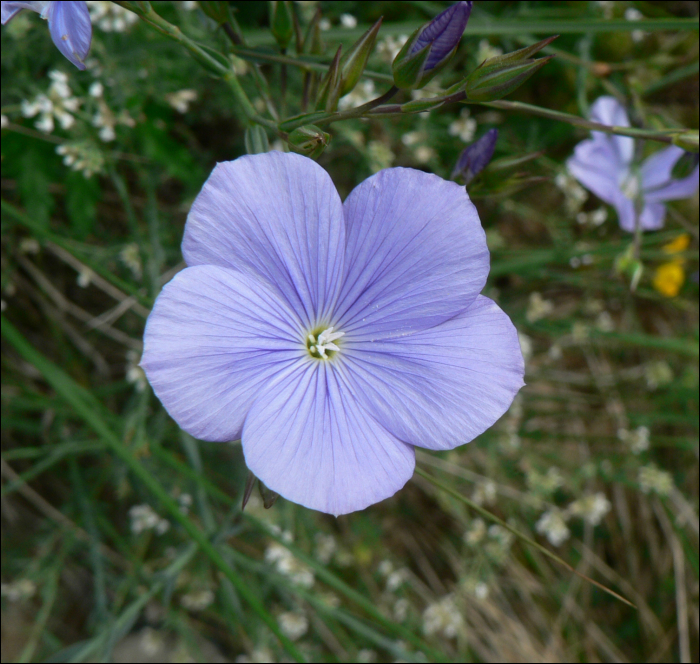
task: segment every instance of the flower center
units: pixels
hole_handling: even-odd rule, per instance
[[[309,333],[306,339],[307,348],[311,356],[317,359],[329,359],[340,349],[334,342],[344,336],[345,332],[334,332],[334,327],[331,326],[320,332],[315,332]]]
[[[641,191],[640,176],[636,173],[630,172],[623,181],[620,188],[625,197],[633,201],[637,199]]]

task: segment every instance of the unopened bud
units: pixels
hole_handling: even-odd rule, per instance
[[[555,56],[551,55],[537,60],[526,60],[514,63],[504,63],[489,65],[487,61],[474,71],[467,79],[465,90],[468,100],[481,102],[498,100],[514,91]]]
[[[323,152],[330,142],[331,138],[329,134],[323,131],[318,127],[314,125],[306,125],[296,129],[290,133],[287,140],[292,149],[296,152],[312,158],[317,158]]]
[[[282,50],[285,50],[294,34],[294,24],[292,10],[289,1],[274,1],[270,3],[270,23],[271,31],[275,39]]]
[[[452,178],[461,174],[466,186],[470,183],[478,173],[480,173],[489,163],[493,155],[498,135],[497,129],[491,129],[479,139],[466,147],[461,154],[452,173]]]
[[[446,65],[453,55],[460,41],[469,18],[473,3],[462,1],[453,5],[435,17],[432,21],[413,33],[396,57],[392,65],[395,85],[403,89],[414,89],[423,87]]]

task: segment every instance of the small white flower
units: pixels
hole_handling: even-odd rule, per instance
[[[324,17],[320,19],[319,24],[319,29],[322,31],[326,31],[330,29],[331,27],[331,23],[329,19]]]
[[[618,438],[629,447],[630,451],[634,454],[640,454],[645,451],[648,450],[650,442],[650,432],[647,426],[640,426],[633,431],[629,431],[625,429],[620,429],[618,432]]]
[[[539,292],[534,292],[530,294],[526,315],[528,322],[533,323],[550,315],[554,310],[554,304],[549,300],[544,299]]]
[[[435,634],[440,635],[446,638],[454,638],[464,627],[464,621],[461,614],[454,601],[453,595],[447,595],[438,601],[428,606],[423,613],[423,631],[428,636]]]
[[[574,501],[566,510],[569,515],[581,517],[591,525],[595,526],[599,525],[603,517],[611,510],[611,504],[603,493],[599,492]]]
[[[297,612],[283,612],[278,616],[278,620],[281,631],[291,640],[295,641],[302,637],[308,631],[309,623],[305,615]]]
[[[640,468],[638,476],[639,485],[643,493],[648,493],[652,492],[664,496],[668,495],[673,489],[673,480],[671,474],[660,469],[654,464],[650,464]]]
[[[198,97],[196,90],[190,89],[184,89],[179,91],[165,95],[165,100],[177,111],[182,114],[186,113],[190,106]]]
[[[350,14],[345,13],[340,16],[340,21],[341,25],[345,28],[352,29],[357,26],[357,19]]]
[[[452,122],[449,126],[448,133],[453,136],[458,136],[463,142],[468,143],[473,139],[477,125],[476,121],[470,117],[469,109],[463,109],[460,114],[460,118]]]
[[[182,596],[180,600],[180,604],[189,611],[196,612],[201,612],[210,606],[213,602],[215,598],[214,592],[208,588],[203,590],[193,591]]]
[[[88,93],[90,97],[97,98],[102,97],[104,90],[103,84],[98,81],[95,81],[90,85]]]
[[[325,565],[329,563],[337,549],[337,544],[335,538],[331,535],[319,532],[315,535],[316,549],[316,557],[321,563]]]
[[[548,540],[553,546],[558,547],[570,537],[570,532],[566,524],[562,513],[556,508],[552,508],[544,513],[536,523],[535,528],[538,533],[545,535]]]

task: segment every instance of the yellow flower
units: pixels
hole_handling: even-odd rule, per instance
[[[666,297],[675,297],[679,292],[685,280],[685,274],[681,260],[676,260],[665,263],[656,268],[653,280],[653,285],[656,290]]]
[[[663,252],[671,254],[678,253],[685,251],[688,247],[690,243],[690,235],[686,233],[680,235],[673,240],[662,247]]]

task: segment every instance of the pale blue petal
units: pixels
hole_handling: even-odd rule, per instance
[[[616,200],[612,203],[616,210],[618,217],[620,227],[627,232],[635,232],[636,221],[635,205],[632,200],[626,197],[620,192],[620,193]]]
[[[157,299],[146,325],[142,366],[157,396],[180,427],[195,437],[210,441],[228,441],[240,438],[244,419],[259,390],[275,376],[283,373],[308,357],[304,341],[304,332],[292,324],[294,317],[287,304],[261,282],[238,272],[215,266],[197,266],[180,271],[165,287]]]
[[[669,184],[672,178],[671,176],[673,168],[678,160],[685,154],[685,151],[678,147],[672,145],[653,154],[646,159],[641,166],[640,171],[642,182],[642,187],[645,192]]]
[[[696,166],[693,172],[684,178],[676,180],[672,180],[659,188],[644,192],[645,201],[650,202],[660,202],[672,200],[678,200],[693,197],[698,189],[700,177],[700,169]]]
[[[664,224],[666,209],[662,203],[651,202],[646,201],[640,217],[640,225],[643,231],[652,231],[661,229]],[[628,230],[634,230],[634,228]]]
[[[342,278],[345,243],[345,228],[341,201],[328,174],[311,159],[291,153],[269,152],[218,164],[198,195],[188,216],[182,247],[187,265],[210,264],[237,269],[264,279],[287,300],[301,323],[309,327],[327,321],[336,299]]]
[[[50,3],[47,14],[51,36],[54,43],[62,54],[80,70],[85,70],[84,61],[88,54],[91,44],[92,30],[89,13],[86,2],[70,1],[59,1]]]
[[[261,390],[245,421],[242,442],[247,467],[267,486],[285,498],[309,508],[336,515],[340,515],[359,510],[391,496],[404,486],[413,473],[415,462],[413,447],[401,442],[376,423],[363,407],[356,402],[333,362],[311,361],[304,367],[283,375],[274,383]]]
[[[614,97],[608,96],[598,97],[591,108],[590,117],[593,121],[610,126],[629,127],[629,120],[625,109]],[[628,165],[632,162],[634,155],[634,138],[615,135],[592,131],[593,140],[607,140],[614,146],[622,164]]]
[[[578,144],[575,149],[574,154],[567,162],[567,167],[571,174],[586,188],[608,204],[614,205],[622,194],[619,184],[624,178],[627,168],[622,162],[612,142],[606,138],[598,140],[588,139]]]
[[[399,439],[417,446],[439,450],[450,449],[470,441],[490,427],[504,414],[523,385],[524,363],[516,330],[507,315],[489,298],[480,295],[467,311],[436,327],[396,340],[371,343],[344,344],[339,368],[356,397],[380,424]]]
[[[460,313],[472,303],[484,286],[489,271],[489,255],[479,217],[464,188],[436,176],[412,169],[396,168],[381,171],[356,187],[344,203],[347,228],[346,273],[333,324],[347,335],[347,340],[377,340],[397,337],[434,326]]]

